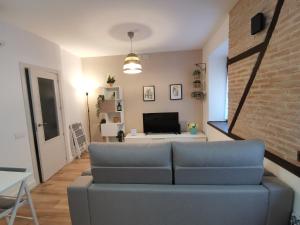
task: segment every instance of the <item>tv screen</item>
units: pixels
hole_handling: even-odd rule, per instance
[[[180,133],[180,127],[179,123],[178,112],[169,112],[167,113],[144,113],[143,115],[143,119],[144,133],[148,134],[149,133]]]

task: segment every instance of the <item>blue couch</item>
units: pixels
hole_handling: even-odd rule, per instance
[[[89,146],[92,176],[80,176],[68,189],[70,212],[73,225],[287,225],[292,210],[293,198],[293,192],[290,188],[273,176],[264,176],[263,160],[264,156],[264,146],[263,142],[255,140],[253,141],[239,141],[200,143],[196,142],[186,143],[167,143],[133,144],[118,143],[108,144],[94,143]]]

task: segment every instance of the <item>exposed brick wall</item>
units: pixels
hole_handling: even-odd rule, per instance
[[[251,18],[259,12],[263,12],[266,17],[266,25],[267,27],[270,23],[277,0],[240,0],[230,12],[229,35],[230,38],[229,43],[229,58],[233,57],[246,50],[256,45],[261,43],[265,38],[266,32],[261,32],[255,35],[254,36],[250,35],[251,29]]]
[[[266,53],[250,91],[232,132],[244,138],[262,138],[266,143],[267,149],[284,158],[298,165],[300,165],[297,161],[297,154],[300,150],[300,0],[285,0],[279,19]],[[250,36],[250,19],[258,12],[264,12],[267,16],[269,25],[277,0],[240,0],[230,13],[230,46],[229,55],[234,56],[263,41],[267,29],[256,36]],[[246,78],[248,72],[248,79],[250,76],[249,65],[244,63],[243,60],[229,66],[229,121],[231,121],[240,97],[242,94],[244,82],[236,82]],[[249,58],[248,61],[254,61]]]
[[[228,87],[230,91],[229,99],[230,105],[228,115],[228,121],[231,122],[234,114],[238,106],[239,102],[246,85],[249,79],[250,74],[257,59],[258,53],[247,58],[242,60],[237,63],[231,64],[228,68],[228,72],[230,75],[228,78]]]

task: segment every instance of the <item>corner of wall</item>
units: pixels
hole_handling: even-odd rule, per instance
[[[69,125],[77,122],[81,122],[85,128],[87,127],[85,113],[85,95],[82,90],[76,87],[76,83],[80,83],[79,80],[82,80],[82,63],[81,58],[70,53],[66,50],[60,47],[61,63],[61,88],[63,111],[64,127],[65,135],[65,139],[67,151],[67,161],[69,162],[73,160],[72,149],[72,139],[71,135],[69,131]]]
[[[210,54],[221,44],[229,38],[229,14],[225,14],[227,15],[224,17],[216,28],[214,32],[209,36],[208,40],[204,45],[202,53],[202,62],[206,63],[206,68],[207,68],[205,81],[206,79],[206,93],[209,93],[209,78],[208,80],[209,68],[208,59]],[[207,94],[203,102],[203,118],[204,130],[206,134],[208,131],[208,124],[207,126],[208,118],[208,101],[209,97]]]

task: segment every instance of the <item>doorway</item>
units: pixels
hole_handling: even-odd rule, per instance
[[[23,96],[28,99],[25,103],[27,109],[27,120],[30,120],[28,124],[31,129],[29,129],[31,134],[29,138],[31,143],[33,159],[35,165],[34,167],[36,180],[38,175],[39,182],[43,182],[47,180],[57,172],[65,165],[67,160],[66,155],[66,150],[64,133],[62,115],[62,111],[59,87],[58,73],[45,69],[44,69],[31,66],[27,67],[23,67],[24,73],[23,82],[26,87],[26,92]]]

